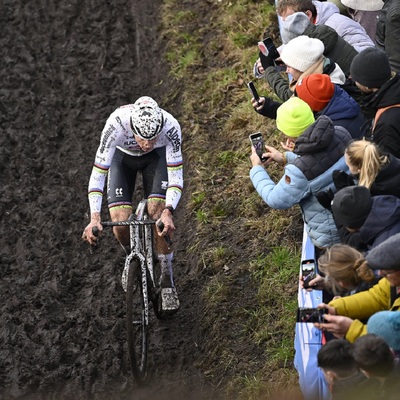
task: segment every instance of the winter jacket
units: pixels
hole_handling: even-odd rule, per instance
[[[359,320],[368,318],[376,312],[386,310],[399,311],[400,303],[400,298],[396,293],[396,288],[391,287],[390,283],[386,278],[382,278],[377,284],[367,291],[362,292],[349,296],[333,300],[328,304],[335,308],[338,315],[346,316],[351,318],[354,320],[344,337],[351,342],[354,342],[358,337],[367,333],[366,325]]]
[[[376,177],[375,180],[371,186],[370,191],[372,196],[383,195],[392,195],[396,196],[400,198],[400,159],[396,158],[392,154],[388,154],[389,163],[383,166]]]
[[[373,131],[371,126],[366,136],[371,140],[379,145],[383,151],[389,152],[399,159],[400,157],[400,107],[394,107],[383,112],[379,118]],[[362,104],[368,109],[376,111],[381,108],[400,103],[400,75],[396,74],[377,91],[365,97]]]
[[[324,109],[315,114],[316,119],[317,118],[322,115],[328,116],[332,121],[335,126],[342,126],[349,132],[353,139],[360,139],[363,135],[361,129],[365,122],[365,118],[357,102],[346,92],[339,86],[335,84],[335,91],[330,101]],[[269,98],[265,98],[265,100],[263,108],[257,112],[262,115],[272,119],[276,119],[277,110],[282,103],[273,100]]]
[[[400,198],[388,195],[372,196],[372,206],[369,215],[360,229],[356,232],[350,232],[342,225],[338,226],[338,231],[342,242],[363,252],[372,249],[393,235],[400,232]]]
[[[314,245],[320,248],[326,248],[340,241],[333,218],[332,213],[322,206],[314,195],[329,188],[335,191],[332,179],[332,171],[339,168],[347,169],[343,155],[347,144],[352,140],[350,135],[343,127],[335,127],[330,119],[326,116],[321,116],[296,139],[294,151],[285,153],[287,161],[285,168],[284,175],[276,185],[262,166],[254,166],[250,171],[250,178],[255,188],[264,201],[272,208],[279,209],[287,209],[297,204],[300,205],[307,232]]]
[[[376,29],[376,47],[386,52],[389,58],[390,65],[395,72],[400,72],[400,2],[396,0],[384,0],[384,5],[380,13]]]
[[[278,97],[284,102],[293,96],[294,91],[297,81],[293,79],[289,83],[286,77],[282,76],[274,67],[269,67],[264,71],[264,76],[270,86]],[[299,79],[312,74],[319,73],[329,74],[332,82],[336,84],[344,84],[346,77],[340,67],[331,60],[322,56],[321,59],[313,65],[307,70],[300,75]]]
[[[355,48],[358,53],[366,48],[374,46],[373,42],[363,27],[357,22],[341,14],[339,9],[335,4],[328,2],[313,1],[317,11],[317,15],[315,23],[317,25],[323,25],[328,26],[334,29],[340,37],[341,37],[348,43]]]
[[[362,128],[366,122],[363,114],[357,102],[344,90],[339,86],[335,84],[335,91],[330,101],[326,107],[317,114],[317,116],[324,115],[328,116],[333,122],[335,126],[342,126],[348,131],[353,139],[360,139],[363,135]]]

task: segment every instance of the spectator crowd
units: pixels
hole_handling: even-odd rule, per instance
[[[300,290],[323,290],[323,301],[318,307],[325,310],[322,321],[313,325],[322,332],[325,342],[318,353],[318,362],[333,400],[358,399],[400,399],[400,85],[400,2],[393,0],[344,0],[340,1],[278,0],[275,7],[280,20],[281,44],[278,48],[279,58],[273,58],[271,53],[260,52],[254,66],[254,76],[280,100],[265,96],[251,100],[253,108],[261,117],[276,120],[276,128],[283,134],[282,149],[269,146],[267,137],[262,159],[252,146],[250,178],[257,192],[270,208],[287,209],[295,205],[300,206],[307,235],[314,245],[317,273],[305,288],[300,274]],[[268,171],[268,166],[274,163],[282,164],[282,177],[276,183]],[[282,64],[286,69],[286,76],[282,71]]]

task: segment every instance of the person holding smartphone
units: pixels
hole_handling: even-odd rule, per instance
[[[287,209],[295,205],[300,205],[308,234],[314,245],[320,249],[327,248],[340,241],[332,213],[320,204],[316,196],[319,191],[329,188],[333,188],[332,171],[336,169],[343,169],[348,170],[344,157],[344,150],[352,138],[344,128],[334,126],[331,120],[327,116],[322,116],[315,120],[311,108],[301,99],[294,97],[284,103],[278,108],[276,121],[277,127],[286,137],[287,151],[283,153],[271,146],[265,146],[265,152],[261,155],[268,160],[262,162],[253,145],[250,158],[252,165],[250,172],[250,178],[255,188],[264,201],[272,208],[281,209]],[[273,161],[284,165],[284,174],[276,185],[265,168]]]

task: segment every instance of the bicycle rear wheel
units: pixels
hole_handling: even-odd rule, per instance
[[[130,264],[129,268],[128,277],[126,297],[126,310],[128,345],[132,373],[137,383],[141,384],[145,381],[147,370],[148,324],[148,304],[146,286],[148,285],[143,285],[142,279],[141,268],[139,260],[133,259]]]

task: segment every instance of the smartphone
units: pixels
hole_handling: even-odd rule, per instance
[[[251,80],[247,85],[251,94],[252,94],[252,97],[258,102],[260,97],[257,91],[253,82]]]
[[[271,38],[267,37],[268,38],[263,39],[263,41],[258,42],[258,45],[260,52],[266,56],[271,55],[271,57],[275,60],[280,57],[280,55],[273,42]]]
[[[260,157],[261,161],[265,161],[268,159],[263,157],[262,156],[262,155],[264,151],[264,143],[262,135],[260,132],[256,132],[258,133],[253,133],[249,135],[249,138],[251,143],[255,148],[258,156]]]
[[[323,315],[328,313],[326,309],[312,308],[301,308],[303,307],[297,309],[297,317],[296,322],[303,323],[318,323],[325,322]]]
[[[309,288],[309,282],[316,277],[315,264],[315,263],[314,259],[306,259],[308,260],[303,260],[301,263],[301,271],[303,279],[304,287],[305,288]]]

